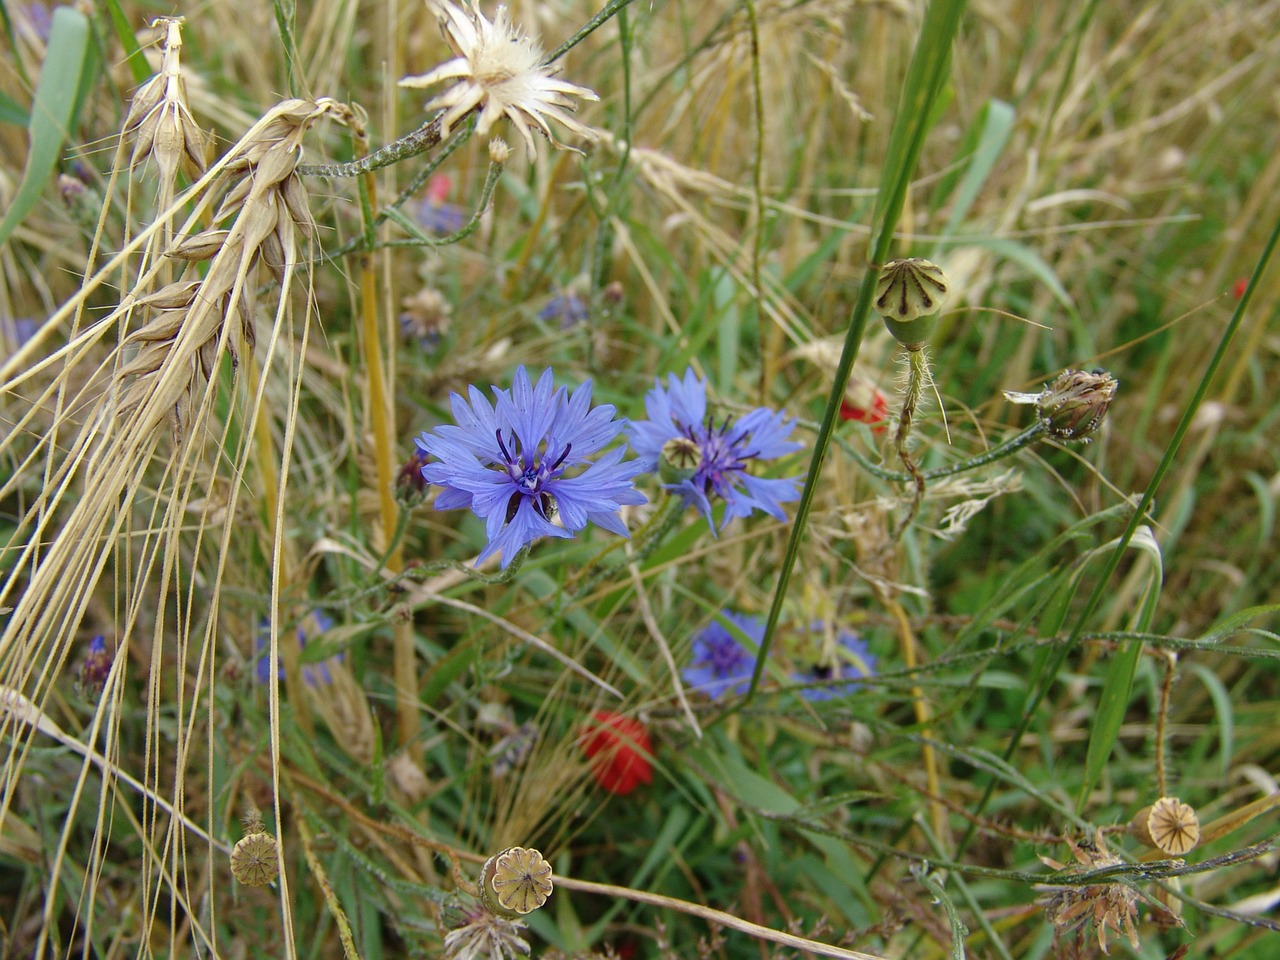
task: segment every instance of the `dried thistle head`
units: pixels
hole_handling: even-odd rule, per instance
[[[500,5],[492,22],[467,0],[460,7],[449,0],[426,0],[430,9],[439,17],[443,33],[456,57],[424,74],[403,78],[398,85],[420,89],[451,80],[453,84],[426,104],[426,110],[446,110],[441,121],[441,136],[447,136],[451,127],[476,108],[481,110],[476,132],[485,137],[499,118],[506,116],[523,138],[530,158],[535,154],[534,127],[556,146],[567,147],[555,139],[548,121],[553,120],[585,140],[595,140],[596,133],[573,117],[574,99],[599,100],[596,94],[587,88],[555,78],[556,69],[544,63],[540,46],[514,26],[505,7]]]
[[[1105,882],[1083,886],[1073,885],[1036,885],[1044,894],[1037,901],[1044,905],[1046,917],[1058,933],[1080,929],[1092,921],[1101,951],[1109,955],[1108,938],[1111,932],[1125,935],[1135,951],[1140,948],[1135,922],[1139,895],[1132,887],[1120,882]],[[1072,864],[1063,864],[1044,856],[1039,857],[1045,864],[1066,874],[1076,874],[1123,863],[1121,859],[1107,850],[1102,834],[1098,832],[1093,841],[1084,840],[1078,844],[1068,838],[1066,842],[1076,861]]]
[[[522,922],[497,916],[481,905],[477,905],[464,913],[459,924],[449,931],[444,938],[444,957],[448,960],[515,960],[530,953],[530,946],[522,936],[525,926]]]

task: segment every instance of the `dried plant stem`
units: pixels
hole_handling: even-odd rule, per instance
[[[635,563],[630,563],[628,569],[636,595],[637,603],[647,630],[662,656],[671,674],[673,689],[678,702],[696,738],[700,740],[702,736],[701,728],[687,698],[678,668],[667,641],[660,628],[644,588],[644,584],[639,570]]]
[[[377,278],[373,254],[367,247],[360,257],[360,287],[363,352],[369,393],[367,411],[374,436],[374,456],[382,536],[390,538],[397,526],[398,514],[393,492],[394,462],[393,432],[395,419],[391,393],[385,380],[386,370],[379,327]],[[400,743],[415,763],[420,763],[422,746],[418,739],[420,727],[416,662],[412,624],[396,624],[393,637],[393,682],[396,693],[397,727]],[[371,171],[364,171],[361,186],[364,235],[368,244],[372,246],[377,204],[376,182]],[[403,551],[397,543],[386,560],[386,567],[394,577],[403,571]]]
[[[1164,744],[1168,710],[1177,661],[1177,654],[1170,651],[1162,651],[1165,662],[1165,671],[1161,689],[1155,736],[1155,767],[1158,797],[1165,797],[1169,795],[1167,791]]]
[[[266,405],[266,393],[261,390],[261,375],[257,360],[253,353],[246,351],[244,363],[248,391],[251,396],[262,396],[263,401],[257,408],[253,429],[258,452],[258,466],[262,497],[260,501],[273,513],[280,502],[276,452]],[[278,647],[279,657],[284,666],[286,692],[300,729],[308,736],[314,736],[314,725],[309,698],[305,696],[300,684],[300,651],[297,644],[286,643]],[[280,562],[280,583],[287,588],[293,581],[293,574],[297,566],[291,542],[286,538],[282,543]],[[273,609],[271,619],[271,631],[278,634],[279,610]],[[270,530],[275,528],[276,516],[269,516],[267,525]]]
[[[932,733],[929,725],[932,718],[930,707],[920,686],[912,685],[911,690],[915,715],[920,727],[920,735],[923,740],[922,751],[934,833],[940,842],[945,842],[949,834],[943,806],[937,798],[941,795],[940,780],[936,755],[932,745]],[[893,617],[897,625],[904,666],[909,673],[918,667],[916,639],[908,616],[900,603],[889,594],[881,592],[880,600]]]
[[[581,880],[557,874],[555,881],[556,887],[641,903],[681,912],[759,939],[781,944],[803,952],[845,960],[885,960],[879,956],[823,943],[759,925],[713,908],[683,900],[630,888]]]

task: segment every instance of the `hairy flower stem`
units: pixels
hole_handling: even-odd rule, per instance
[[[1018,434],[1001,444],[975,456],[941,467],[921,472],[921,476],[927,481],[945,478],[985,466],[1002,459],[1030,445],[1045,435],[1045,424],[1037,420]],[[863,456],[842,438],[836,438],[843,451],[861,467],[875,476],[888,481],[905,482],[913,480],[909,473],[888,470]]]
[[[441,143],[441,113],[405,136],[385,145],[372,153],[347,163],[329,164],[299,164],[296,169],[300,175],[327,178],[351,178],[360,177],[385,167],[426,152]]]
[[[680,497],[667,495],[663,499],[661,505],[633,535],[630,541],[615,541],[595,555],[583,568],[585,576],[579,580],[569,579],[562,594],[565,598],[586,595],[606,577],[624,568],[626,564],[636,565],[640,563],[660,545],[679,522],[684,506]],[[632,547],[631,555],[618,564],[606,564],[605,559],[612,552],[619,549],[629,543]]]
[[[916,413],[926,385],[930,382],[930,372],[924,350],[907,350],[907,357],[909,365],[907,383],[895,438],[895,450],[914,488],[912,499],[907,511],[890,537],[890,543],[898,542],[917,515],[926,491],[926,480],[907,447]]]

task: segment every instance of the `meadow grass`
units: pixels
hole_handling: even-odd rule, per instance
[[[70,9],[5,2],[0,81],[0,868],[0,955],[112,957],[909,957],[1274,956],[1276,949],[1277,688],[1277,327],[1279,2],[967,4],[960,2],[512,3],[510,20],[552,52],[557,73],[512,89],[497,69],[475,101],[475,21],[456,8],[451,49],[437,21],[446,1],[221,3],[176,10],[107,0]],[[909,258],[947,289],[927,335],[882,322],[887,262]],[[498,431],[470,388],[520,404],[523,370],[547,380],[541,445]],[[486,467],[537,454],[545,470],[487,509],[466,488]],[[662,444],[660,392],[708,400],[678,449]],[[622,440],[664,465],[648,474],[608,459]],[[396,85],[470,51],[468,63],[424,89]],[[616,484],[581,518],[572,497],[613,470]],[[617,419],[572,408],[584,382]],[[568,538],[535,534],[554,501]],[[528,529],[497,554],[491,540]]]

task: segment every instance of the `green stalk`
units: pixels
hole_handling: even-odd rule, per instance
[[[759,686],[817,487],[817,482],[829,445],[846,384],[863,339],[880,269],[887,259],[913,173],[915,169],[938,102],[949,77],[952,45],[966,0],[935,0],[928,6],[904,86],[903,95],[897,111],[877,195],[877,207],[873,216],[871,251],[848,326],[845,341],[835,374],[784,556],[748,692],[741,703],[750,703]]]

